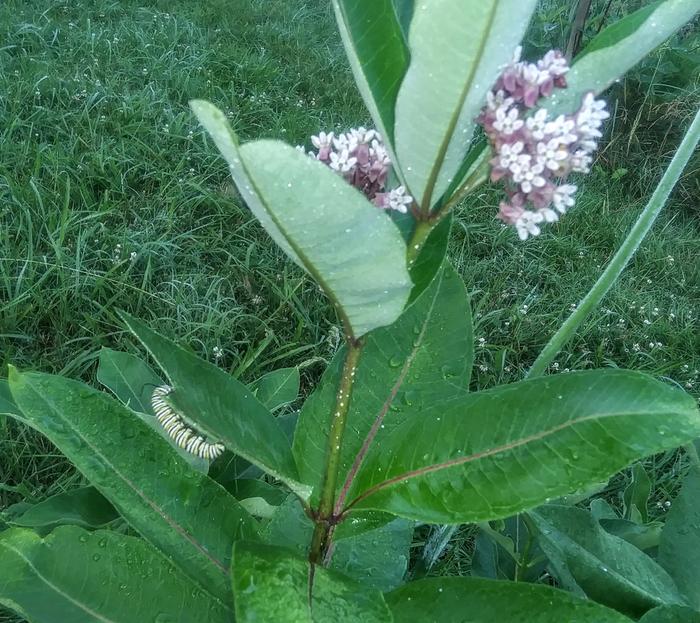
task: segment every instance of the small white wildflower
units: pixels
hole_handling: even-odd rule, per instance
[[[547,125],[547,120],[548,114],[546,109],[543,108],[538,110],[535,114],[526,120],[526,126],[533,138],[539,141],[543,140],[545,136]]]
[[[562,147],[562,144],[556,139],[552,139],[546,142],[542,141],[538,142],[536,148],[537,149],[538,161],[553,171],[559,170],[562,166],[563,161],[567,159],[569,155],[568,151]]]
[[[224,356],[224,352],[222,348],[218,346],[214,346],[213,351],[214,358],[218,360],[219,359]]]
[[[522,192],[529,193],[535,188],[540,188],[546,185],[546,181],[542,175],[545,166],[538,162],[532,163],[532,157],[529,155],[520,155],[517,165],[511,165],[510,169],[513,174],[513,180],[520,185]]]
[[[554,206],[560,213],[564,214],[568,208],[572,207],[575,203],[573,196],[577,189],[577,186],[572,184],[564,184],[556,187],[553,193],[552,200]]]
[[[405,213],[408,211],[408,207],[413,201],[412,197],[407,194],[403,186],[399,186],[396,188],[391,190],[388,196],[388,207],[401,213]]]
[[[496,119],[493,123],[493,127],[505,135],[509,135],[512,134],[518,130],[524,125],[524,121],[519,118],[519,113],[517,108],[512,108],[508,110],[502,105],[496,112]]]
[[[526,240],[530,235],[535,236],[539,235],[541,230],[538,226],[544,219],[542,215],[536,212],[528,211],[524,211],[521,217],[514,223],[519,237],[522,240]]]
[[[519,141],[511,144],[506,143],[502,145],[499,151],[500,159],[499,166],[504,169],[508,169],[512,171],[511,167],[518,167],[519,165],[520,155],[524,146],[523,142]]]
[[[576,125],[572,119],[568,119],[563,115],[559,115],[559,116],[545,125],[545,133],[558,141],[566,145],[574,143],[579,140],[579,136],[575,133]]]
[[[323,132],[319,132],[319,135],[311,137],[311,141],[316,149],[321,149],[325,147],[330,147],[332,143],[334,137],[334,133],[332,132],[327,133]],[[302,146],[302,150],[304,149]]]
[[[349,152],[346,148],[338,152],[330,152],[330,167],[335,170],[341,172],[348,172],[355,166],[357,159],[349,156]]]

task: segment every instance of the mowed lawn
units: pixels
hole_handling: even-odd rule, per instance
[[[243,140],[265,137],[306,144],[311,133],[371,123],[352,81],[327,0],[86,1],[6,0],[0,4],[0,353],[3,377],[8,363],[93,381],[99,349],[106,346],[139,352],[115,315],[115,309],[126,309],[247,381],[280,366],[300,365],[307,395],[338,344],[336,320],[314,283],[283,257],[238,198],[227,177],[227,167],[195,122],[186,102],[193,98],[207,98],[225,110]],[[581,186],[577,209],[541,236],[523,243],[494,218],[501,192],[485,186],[458,209],[449,255],[471,290],[477,348],[475,388],[520,378],[543,344],[589,288],[624,237],[660,176],[672,146],[650,155],[626,133],[635,111],[618,106],[616,122],[609,124],[612,141]],[[603,366],[634,367],[666,379],[700,395],[700,225],[696,179],[690,171],[613,292],[552,367],[553,373]],[[34,502],[81,482],[79,476],[42,437],[8,422],[0,438],[0,509],[23,500]],[[655,479],[654,500],[666,500],[677,482],[681,458],[673,453],[646,462]],[[648,170],[623,171],[626,158],[648,163]],[[607,493],[614,501],[625,475],[614,480]],[[460,557],[444,571],[463,570],[469,561]]]

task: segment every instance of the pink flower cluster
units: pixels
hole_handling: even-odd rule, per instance
[[[602,100],[596,100],[591,92],[586,94],[578,111],[571,115],[561,115],[551,118],[546,108],[540,107],[533,111],[540,99],[550,96],[554,89],[566,87],[565,75],[569,69],[566,59],[557,51],[549,51],[537,64],[520,61],[520,47],[512,63],[508,65],[487,97],[487,102],[478,119],[483,126],[495,153],[491,163],[491,177],[493,181],[504,180],[509,201],[501,202],[498,217],[507,224],[514,225],[520,238],[524,241],[530,235],[539,235],[541,222],[554,222],[574,204],[575,185],[563,183],[571,172],[587,173],[599,138],[601,124],[609,115]]]
[[[378,207],[406,213],[413,200],[402,185],[388,191],[385,188],[391,165],[390,158],[378,132],[360,127],[340,134],[320,132],[318,136],[312,136],[311,140],[316,151],[309,151],[308,155],[322,162],[340,174],[352,185],[362,192]],[[300,151],[305,151],[303,146],[297,146]]]

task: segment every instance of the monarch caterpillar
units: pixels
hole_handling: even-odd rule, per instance
[[[173,388],[167,385],[163,385],[155,388],[152,394],[151,403],[157,419],[164,429],[177,445],[194,455],[204,459],[212,460],[218,457],[225,448],[221,443],[211,443],[186,424],[181,416],[165,401],[165,397],[172,392]]]

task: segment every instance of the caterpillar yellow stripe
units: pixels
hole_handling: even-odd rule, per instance
[[[151,399],[152,407],[157,419],[167,433],[179,447],[194,455],[207,460],[212,460],[218,457],[225,449],[221,443],[212,443],[192,428],[186,424],[182,417],[164,400],[173,390],[169,385],[162,385],[154,389]]]

